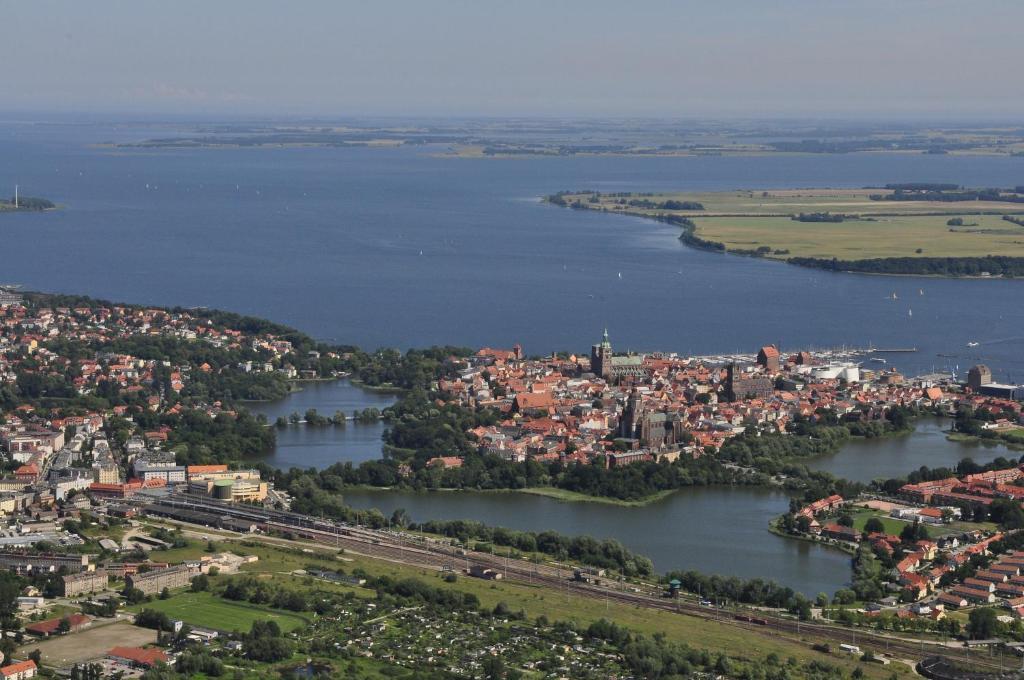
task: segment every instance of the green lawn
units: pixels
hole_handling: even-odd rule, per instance
[[[285,633],[307,625],[310,620],[306,615],[246,603],[227,600],[206,592],[197,593],[183,592],[165,600],[156,600],[131,607],[130,610],[137,612],[147,608],[163,612],[173,619],[180,620],[192,625],[207,627],[225,631],[248,631],[256,620],[271,620],[276,622]]]
[[[976,522],[955,521],[944,525],[924,525],[929,537],[933,539],[952,534],[959,534],[964,532],[977,530],[986,531],[994,531],[999,527],[995,524],[990,522]],[[853,515],[854,519],[854,528],[863,532],[864,526],[869,518],[876,517],[881,520],[885,528],[886,533],[898,536],[908,522],[892,518],[882,512],[863,508]]]
[[[657,492],[640,500],[623,500],[615,498],[596,496],[553,487],[527,487],[517,492],[547,497],[566,502],[589,502],[623,506],[644,506],[663,499],[673,494],[676,490],[666,490]]]
[[[864,531],[864,527],[866,523],[870,518],[875,517],[879,519],[885,527],[885,532],[888,534],[899,536],[901,531],[910,523],[892,518],[881,512],[869,509],[865,509],[858,512],[854,515],[854,528],[860,531]],[[930,537],[934,538],[944,532],[935,527],[925,525],[925,527]]]

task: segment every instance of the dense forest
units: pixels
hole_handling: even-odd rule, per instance
[[[897,274],[954,277],[969,277],[986,276],[1019,277],[1024,276],[1024,257],[992,256],[980,257],[903,257],[845,260],[823,258],[793,257],[786,259],[789,264],[836,271],[880,274]]]

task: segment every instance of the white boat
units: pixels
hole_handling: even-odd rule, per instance
[[[912,311],[912,309],[908,309],[908,317],[912,317],[913,316]]]
[[[979,343],[975,341],[971,341],[967,343],[968,348],[969,347],[975,347],[979,345]]]
[[[877,357],[873,357],[872,356],[871,361],[880,363],[885,364],[888,362],[885,358]]]

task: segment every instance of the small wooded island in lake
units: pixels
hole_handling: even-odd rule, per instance
[[[36,197],[17,196],[6,200],[0,198],[0,212],[17,211],[27,212],[30,211],[41,211],[50,210],[56,208],[55,204],[47,199]]]
[[[840,271],[961,277],[1024,277],[1024,185],[1008,189],[990,188],[970,189],[951,184],[909,183],[859,189],[825,189],[751,190],[699,193],[602,193],[590,191],[561,192],[545,197],[547,202],[565,207],[646,217],[676,225],[682,230],[680,239],[694,247],[734,254],[777,259],[793,264]]]

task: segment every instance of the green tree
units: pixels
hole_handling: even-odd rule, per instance
[[[864,531],[869,534],[874,533],[885,533],[885,526],[881,519],[877,517],[871,517],[866,522],[864,526]]]
[[[993,608],[986,607],[974,609],[970,612],[968,624],[966,630],[971,639],[989,639],[995,636],[999,628],[999,624],[997,612]]]

